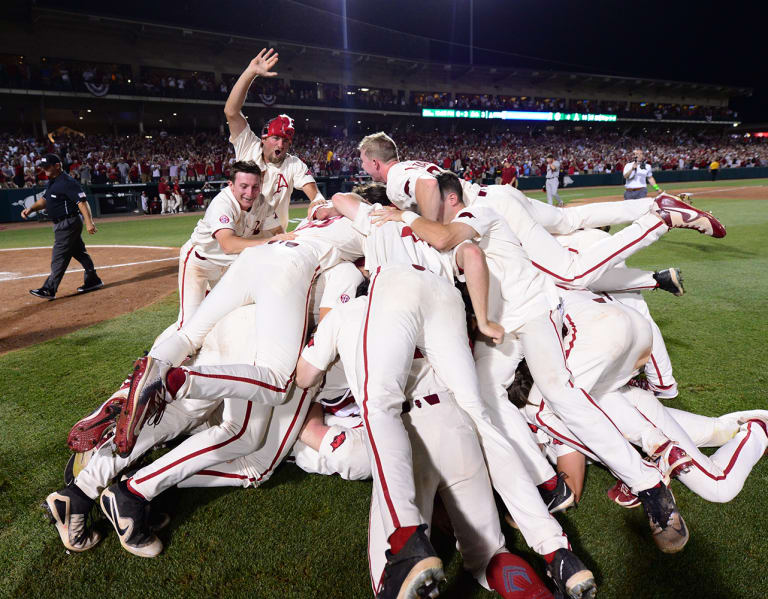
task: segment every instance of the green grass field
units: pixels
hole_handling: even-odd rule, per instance
[[[72,424],[118,387],[134,360],[176,316],[175,297],[64,337],[0,356],[0,597],[149,597],[354,598],[370,596],[365,555],[370,483],[307,475],[291,464],[283,466],[262,489],[171,490],[157,500],[160,508],[172,514],[173,524],[159,535],[167,547],[158,559],[143,560],[124,552],[104,519],[96,523],[107,535],[100,545],[85,554],[66,554],[53,528],[44,521],[38,505],[47,494],[62,486],[62,471],[69,454],[64,440]],[[678,299],[662,292],[647,293],[647,300],[665,336],[680,386],[680,396],[668,405],[709,415],[750,408],[768,408],[765,391],[768,380],[763,363],[768,327],[768,200],[729,200],[727,192],[699,196],[696,205],[713,211],[729,228],[725,240],[713,240],[691,231],[673,231],[629,262],[633,266],[654,269],[676,266],[683,270],[687,295]],[[654,597],[758,598],[768,596],[768,458],[757,465],[740,495],[727,505],[707,503],[676,482],[672,486],[692,535],[683,553],[669,556],[656,551],[641,509],[622,510],[604,496],[613,479],[597,466],[589,468],[585,493],[579,508],[559,517],[575,549],[597,576],[600,598]],[[97,243],[182,245],[200,214],[122,222],[99,221]],[[444,598],[492,597],[463,572],[451,541],[437,532],[435,543],[448,565],[449,581]],[[0,247],[21,247],[51,244],[52,232],[47,228],[6,230],[0,234]],[[517,532],[505,527],[509,548],[527,556],[543,575],[542,561],[529,553]],[[563,197],[617,194],[612,190],[564,190]],[[716,182],[715,188],[767,183],[756,181]]]

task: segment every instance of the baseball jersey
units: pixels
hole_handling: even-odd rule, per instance
[[[294,189],[301,189],[304,185],[315,182],[308,167],[296,155],[288,154],[280,165],[268,162],[264,159],[262,141],[247,125],[244,130],[235,138],[229,138],[234,147],[236,160],[253,160],[262,171],[262,180],[261,193],[265,201],[276,213],[281,226],[287,231],[289,221],[289,207],[291,194]]]
[[[361,337],[368,306],[368,297],[359,297],[338,308],[333,309],[320,323],[311,343],[304,348],[302,356],[306,361],[319,370],[326,370],[339,355],[348,385],[354,397],[362,399],[363,380],[364,373],[357,370],[356,365],[361,362],[357,353],[362,351]],[[417,352],[412,363],[405,389],[405,396],[419,401],[426,397],[449,393],[444,384],[438,379],[429,363]]]
[[[360,203],[353,226],[365,236],[364,254],[366,270],[373,273],[377,268],[390,265],[415,265],[420,266],[439,276],[443,276],[453,284],[453,274],[449,257],[439,252],[415,235],[411,228],[403,223],[387,222],[380,226],[371,223],[371,213],[375,210],[383,208],[378,204],[371,205]]]
[[[364,248],[365,238],[359,231],[354,228],[352,221],[342,216],[334,216],[324,220],[304,221],[293,232],[296,236],[295,240],[279,242],[288,247],[302,246],[308,248],[313,252],[321,271],[326,270],[344,261],[353,261],[364,255]]]
[[[462,223],[472,228],[477,234],[475,238],[479,247],[484,251],[490,274],[488,318],[502,325],[507,332],[514,331],[530,319],[554,308],[559,304],[559,294],[550,278],[532,265],[519,240],[502,216],[492,209],[484,206],[470,206],[460,210],[452,222]],[[456,265],[455,254],[459,246],[452,251],[454,257],[453,264]]]
[[[400,209],[418,212],[418,208],[415,197],[415,186],[418,179],[433,178],[445,170],[432,163],[420,161],[403,161],[392,166],[388,172],[386,188],[388,199]],[[469,205],[474,202],[482,186],[467,181],[461,180],[465,204]]]
[[[346,303],[356,297],[357,287],[363,282],[364,277],[357,267],[351,262],[342,262],[320,274],[314,284],[310,299],[310,311],[317,320],[320,308],[333,308]]]
[[[230,189],[226,187],[213,198],[204,215],[198,222],[189,240],[195,245],[195,250],[199,256],[219,266],[228,266],[237,258],[238,254],[226,254],[213,235],[218,231],[224,229],[232,230],[239,237],[247,238],[255,236],[261,232],[276,228],[280,225],[272,208],[263,202],[254,203],[248,212],[243,211]]]
[[[627,178],[625,184],[625,188],[630,189],[636,189],[645,188],[647,184],[647,179],[653,176],[651,167],[648,163],[644,163],[641,168],[635,161],[635,167],[633,172],[632,163],[627,164],[624,168],[623,173],[625,177],[632,171],[632,175]]]

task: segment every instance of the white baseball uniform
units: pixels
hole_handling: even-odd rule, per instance
[[[188,391],[193,397],[209,394],[212,382],[221,385],[219,393],[224,397],[239,398],[274,405],[281,403],[289,386],[307,329],[307,312],[312,282],[318,274],[345,260],[350,261],[362,256],[364,237],[353,228],[351,221],[340,216],[320,221],[312,221],[295,230],[297,238],[291,241],[271,241],[264,245],[245,249],[194,314],[181,329],[151,350],[151,355],[179,366],[185,357],[200,347],[205,336],[221,318],[239,306],[252,303],[259,307],[253,342],[257,349],[258,363],[196,368],[188,370]]]
[[[650,212],[653,200],[629,202],[609,202],[564,209],[551,206],[528,198],[511,186],[485,186],[463,182],[464,201],[467,206],[482,205],[495,209],[505,220],[522,244],[534,266],[550,275],[562,285],[571,288],[587,287],[613,265],[654,242],[669,229],[659,218]],[[423,178],[432,178],[443,170],[435,165],[416,161],[399,162],[391,167],[387,176],[387,196],[400,209],[416,208],[415,193],[416,180]],[[562,247],[551,235],[569,233],[581,228],[628,223],[632,223],[619,232],[577,254]]]
[[[622,480],[638,491],[655,486],[661,479],[659,471],[646,465],[585,389],[575,386],[566,364],[561,333],[563,318],[557,304],[559,299],[553,281],[531,265],[519,241],[501,216],[490,208],[477,205],[461,209],[454,220],[470,227],[477,232],[478,245],[485,253],[491,278],[496,280],[495,299],[489,298],[488,318],[501,324],[509,334],[499,346],[482,341],[475,344],[475,358],[478,376],[493,393],[487,401],[495,401],[495,416],[503,418],[505,409],[501,402],[507,402],[506,388],[512,382],[517,365],[515,344],[519,343],[533,377],[551,409],[560,416],[579,437],[585,440],[612,470],[622,472]]]
[[[650,337],[647,322],[636,312],[608,298],[584,292],[568,292],[566,319],[569,332],[565,340],[568,364],[577,383],[590,390],[600,406],[627,439],[649,454],[671,439],[695,460],[690,471],[679,475],[677,479],[708,501],[727,502],[738,494],[751,470],[768,447],[768,411],[737,412],[718,418],[711,418],[667,408],[656,399],[652,392],[623,385],[636,371],[637,363],[649,353]],[[598,459],[590,445],[569,429],[546,405],[539,391],[534,384],[524,412],[534,424],[555,438],[593,459]],[[707,457],[699,451],[698,446],[721,446],[713,456]]]
[[[278,165],[268,162],[264,159],[261,139],[247,125],[236,138],[229,138],[234,147],[236,160],[250,160],[256,162],[262,171],[262,182],[261,193],[265,201],[277,215],[278,219],[284,230],[287,230],[289,218],[289,207],[291,194],[294,189],[301,189],[306,185],[315,181],[308,167],[295,155],[287,154],[282,162]]]
[[[505,545],[494,506],[477,434],[468,415],[458,407],[439,372],[428,364],[434,351],[424,350],[425,359],[412,359],[414,350],[436,333],[427,310],[439,315],[440,306],[452,303],[443,293],[442,279],[411,267],[391,266],[382,268],[372,282],[368,298],[360,298],[331,312],[319,326],[312,344],[303,351],[302,358],[322,371],[339,355],[355,398],[362,397],[361,409],[369,434],[369,447],[375,480],[379,477],[383,492],[374,487],[369,536],[369,556],[374,590],[379,585],[388,538],[396,528],[430,521],[434,493],[439,490],[453,521],[467,568],[483,581],[485,564]],[[514,453],[504,455],[488,443],[485,456],[494,475],[494,485],[505,499],[516,496],[508,505],[528,543],[541,554],[567,546],[567,540],[556,521],[547,511],[535,487]],[[386,351],[379,351],[371,342],[377,320],[391,327],[396,321],[387,317],[385,305],[400,313],[408,296],[395,303],[387,292],[390,287],[401,293],[405,289],[418,293],[419,313],[411,313],[409,320],[422,320],[423,332],[410,330],[404,319],[396,329],[406,340],[405,344],[387,343]],[[384,422],[375,420],[373,401],[383,396],[370,385],[377,378],[392,380],[390,393],[395,399],[388,408],[403,425],[408,437],[406,452],[387,443],[396,433],[393,427],[386,428]],[[466,336],[457,343],[450,342],[450,335],[443,335],[443,350],[449,353],[459,347],[467,347]],[[413,466],[411,481],[398,481],[395,476],[411,462]],[[404,496],[410,490],[409,508],[416,511],[410,515],[396,495]],[[375,314],[371,302],[381,293],[386,300]],[[403,284],[398,289],[384,273],[396,273]],[[428,285],[420,289],[420,277],[425,277]],[[411,407],[403,414],[406,396]],[[433,306],[427,306],[429,289]],[[448,328],[449,320],[443,320],[442,329]],[[395,451],[393,464],[387,464]],[[382,361],[388,353],[392,360]]]
[[[213,287],[236,258],[238,254],[226,254],[214,236],[219,230],[226,229],[233,231],[238,237],[250,238],[280,226],[272,208],[264,202],[256,202],[249,211],[243,211],[230,189],[226,187],[213,198],[204,215],[198,222],[190,238],[181,248],[179,262],[179,285],[180,307],[177,328],[181,327],[195,312],[205,296],[207,289]]]

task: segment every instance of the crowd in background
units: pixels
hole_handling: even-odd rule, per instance
[[[520,177],[544,175],[546,156],[550,154],[560,161],[560,170],[569,175],[621,172],[634,147],[642,148],[654,170],[708,169],[714,160],[723,168],[768,166],[768,144],[761,138],[734,136],[702,137],[682,133],[624,137],[617,133],[561,134],[539,132],[529,135],[506,133],[495,134],[470,132],[453,135],[396,130],[391,132],[399,145],[401,159],[427,160],[454,171],[464,178],[480,181],[497,178],[504,166],[513,166]],[[50,139],[34,139],[8,134],[0,135],[0,187],[28,187],[45,183],[45,174],[39,166],[40,159],[47,151],[59,154],[67,171],[85,184],[158,182],[162,177],[169,181],[207,181],[225,178],[235,155],[226,137],[214,132],[181,136],[155,132],[151,135],[102,136],[98,135],[73,135]],[[292,151],[304,161],[316,176],[357,177],[363,175],[356,146],[359,139],[302,133],[299,129]]]
[[[685,104],[663,104],[639,101],[626,102],[466,93],[452,94],[426,91],[406,92],[402,90],[367,88],[318,82],[274,78],[257,82],[250,90],[249,101],[283,104],[414,111],[425,107],[492,110],[517,110],[616,114],[620,116],[662,119],[734,120],[739,114],[727,107],[705,106]],[[0,55],[0,86],[9,87],[79,91],[94,90],[94,86],[105,86],[98,92],[137,95],[197,99],[225,100],[237,78],[237,74],[222,74],[218,83],[212,72],[178,70],[142,66],[134,76],[130,65],[85,62],[53,58],[43,58],[39,66],[33,66],[11,55]]]

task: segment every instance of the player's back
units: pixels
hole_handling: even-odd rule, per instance
[[[429,178],[433,179],[438,175],[447,171],[432,163],[421,161],[402,161],[391,167],[387,175],[387,196],[392,203],[402,210],[410,210],[419,212],[415,197],[416,182],[420,179]],[[465,203],[470,204],[477,198],[482,186],[467,181],[461,180],[462,187],[465,198]]]
[[[354,228],[352,221],[341,216],[334,216],[323,220],[311,221],[303,221],[294,231],[296,239],[285,244],[295,243],[312,249],[322,270],[328,269],[342,261],[353,261],[364,255],[364,236]]]

